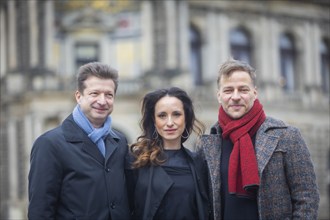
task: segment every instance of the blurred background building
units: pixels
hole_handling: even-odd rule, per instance
[[[177,86],[184,88],[193,98],[198,117],[210,128],[217,118],[216,83],[217,71],[220,64],[230,57],[247,61],[257,69],[258,79],[259,98],[263,104],[267,115],[276,117],[300,128],[309,147],[315,166],[319,188],[321,193],[320,219],[329,219],[329,156],[329,123],[330,15],[330,2],[326,0],[307,0],[303,1],[285,0],[236,1],[214,0],[133,0],[129,1],[123,0],[0,0],[0,64],[1,92],[0,193],[0,219],[26,219],[27,201],[27,177],[29,169],[29,155],[34,139],[42,133],[58,125],[71,112],[75,105],[74,92],[75,88],[74,79],[77,68],[86,62],[99,61],[107,63],[119,70],[120,80],[113,118],[114,127],[126,135],[131,144],[139,134],[140,100],[146,92],[160,87]]]

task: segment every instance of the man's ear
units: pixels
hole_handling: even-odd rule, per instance
[[[254,89],[255,101],[258,97],[258,91],[256,86]]]
[[[219,104],[221,104],[221,93],[220,89],[218,89],[216,94],[217,98]]]
[[[79,104],[80,102],[81,97],[81,93],[77,90],[75,93],[75,98],[77,103]]]

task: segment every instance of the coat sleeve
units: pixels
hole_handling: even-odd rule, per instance
[[[134,213],[134,197],[135,189],[137,178],[137,170],[132,168],[132,164],[134,160],[134,158],[132,154],[131,154],[129,150],[128,152],[125,159],[125,172],[127,189],[129,204],[131,215],[135,214]]]
[[[43,135],[36,140],[32,148],[31,152],[30,163],[29,182],[28,191],[29,195],[28,218],[32,220],[37,219],[49,219],[47,220],[55,219],[56,209],[60,192],[61,185],[62,179],[62,168],[60,164],[60,157],[54,143],[54,137],[52,138],[47,135]]]
[[[298,129],[293,127],[288,127],[289,130],[286,134],[282,141],[288,142],[289,149],[287,151],[285,158],[285,170],[288,184],[289,184],[291,196],[293,212],[292,215],[293,219],[317,219],[319,203],[319,193],[316,181],[316,176],[314,170],[313,164],[311,158],[308,148],[301,134]]]
[[[197,154],[197,160],[200,160],[202,171],[203,176],[201,178],[202,183],[205,187],[208,204],[208,215],[210,220],[213,220],[213,205],[211,204],[212,198],[211,181],[209,176],[209,172],[208,168],[207,163],[203,149],[200,145],[198,148],[197,146],[196,156]]]

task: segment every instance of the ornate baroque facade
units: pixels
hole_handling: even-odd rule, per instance
[[[74,75],[79,65],[91,61],[99,61],[108,63],[118,69],[120,74],[119,88],[113,116],[114,127],[126,134],[130,143],[139,135],[140,101],[145,92],[157,88],[173,85],[183,87],[193,97],[198,116],[209,128],[217,119],[216,76],[219,65],[229,57],[245,60],[257,68],[259,95],[267,114],[281,119],[300,128],[309,146],[316,170],[321,197],[320,219],[329,219],[329,156],[329,125],[330,13],[330,2],[321,0],[297,1],[222,1],[173,0],[159,1],[143,0],[121,1],[111,0],[107,1],[35,0],[24,1],[12,0],[1,0],[0,5],[0,51],[1,103],[0,188],[0,219],[25,219],[27,206],[27,178],[29,167],[29,155],[34,139],[42,133],[58,125],[72,110],[75,105],[74,94]]]

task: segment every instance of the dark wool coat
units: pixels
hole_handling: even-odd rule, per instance
[[[109,135],[106,139],[106,157],[104,158],[94,143],[89,139],[87,135],[74,121],[71,114],[60,126],[40,136],[34,143],[31,153],[31,167],[29,175],[29,198],[28,217],[32,220],[47,219],[68,220],[72,219],[97,220],[125,220],[130,218],[129,206],[128,203],[124,169],[125,159],[128,149],[126,138],[120,133],[115,131],[116,137]]]
[[[142,168],[131,170],[131,174],[128,181],[130,185],[131,192],[130,193],[130,199],[133,211],[134,220],[152,220],[158,209],[165,195],[172,185],[173,181],[163,168],[160,166],[147,166]],[[211,209],[208,197],[207,168],[203,160],[194,153],[185,148],[183,148],[188,158],[189,165],[191,169],[196,189],[197,208],[199,215],[199,220],[207,220],[211,214]],[[147,199],[148,191],[150,192],[150,200]],[[149,187],[143,187],[147,185]]]
[[[299,219],[313,220],[317,218],[319,203],[319,194],[314,170],[309,151],[298,129],[287,125],[282,121],[267,117],[265,121],[258,130],[256,135],[255,148],[260,179],[260,185],[257,197],[259,217],[260,220]],[[211,196],[213,204],[213,217],[217,220],[221,219],[221,208],[220,188],[221,184],[220,173],[221,144],[222,142],[221,132],[218,123],[211,130],[211,134],[202,136],[199,145],[200,149],[199,153],[205,158],[208,164],[211,192]]]

